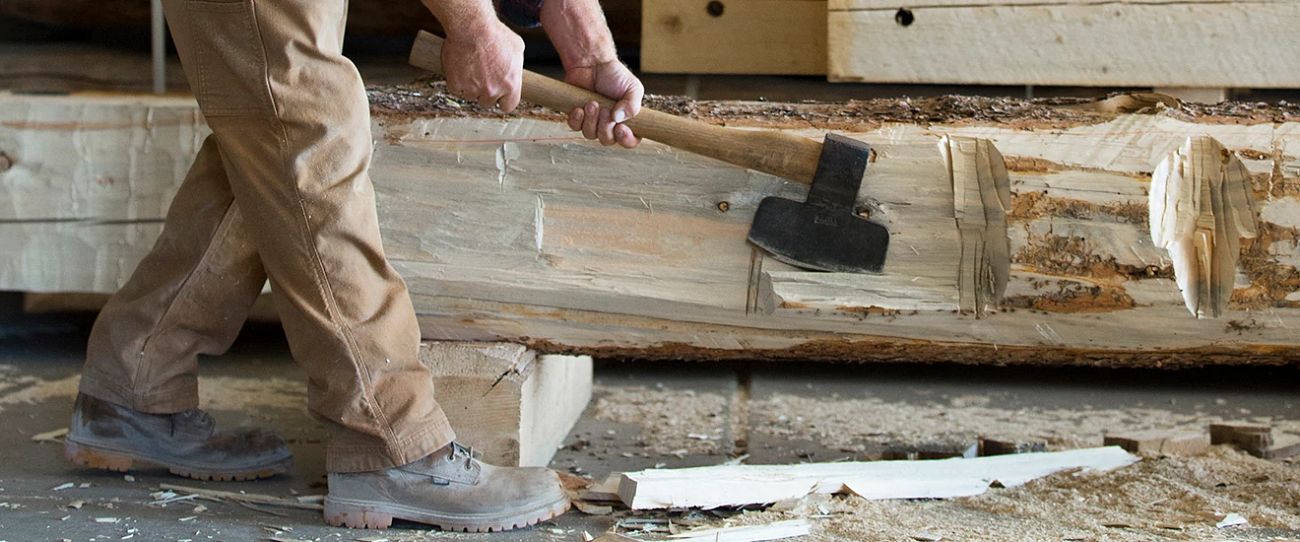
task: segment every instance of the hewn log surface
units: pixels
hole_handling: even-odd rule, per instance
[[[1294,108],[1247,104],[1191,107],[1152,96],[1121,96],[1099,103],[968,98],[869,101],[835,104],[700,103],[655,97],[652,105],[720,124],[777,127],[814,138],[831,128],[870,142],[877,153],[860,196],[861,209],[893,233],[885,275],[806,273],[754,254],[743,239],[755,206],[767,194],[802,199],[803,186],[647,142],[635,151],[603,148],[570,134],[553,113],[526,107],[520,115],[489,114],[442,95],[436,83],[373,90],[375,152],[374,175],[387,254],[409,282],[427,339],[524,341],[539,350],[653,358],[722,359],[748,358],[1128,365],[1279,364],[1292,362],[1300,351],[1300,249],[1296,245],[1300,224],[1300,113]],[[0,213],[0,289],[37,291],[110,291],[120,285],[156,235],[167,204],[206,130],[191,100],[184,97],[102,96],[41,97],[2,96],[0,105],[0,187],[5,195]],[[1151,171],[1192,135],[1209,135],[1238,156],[1248,171],[1259,235],[1241,241],[1235,285],[1222,317],[1197,319],[1184,305],[1168,254],[1150,241],[1147,208]],[[994,152],[1003,155],[1008,187],[1003,207]],[[1009,263],[1004,292],[996,287],[998,260]],[[999,256],[997,239],[1004,233],[1008,249]],[[948,154],[938,145],[950,135]]]

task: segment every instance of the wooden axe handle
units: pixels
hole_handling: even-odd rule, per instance
[[[808,184],[812,182],[820,156],[822,144],[813,140],[770,130],[744,130],[730,129],[680,117],[642,107],[638,115],[625,122],[635,134],[671,146],[747,168]],[[524,100],[565,113],[593,101],[611,107],[615,101],[587,90],[533,72],[524,70],[521,95]],[[443,39],[420,30],[411,52],[410,64],[442,75],[441,51]]]

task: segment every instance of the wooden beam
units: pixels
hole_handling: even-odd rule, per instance
[[[641,69],[651,73],[754,74],[822,75],[826,73],[826,0],[655,0],[642,2]]]
[[[450,421],[459,442],[483,451],[485,460],[493,464],[519,466],[546,466],[581,415],[591,397],[592,375],[592,359],[585,356],[540,355],[521,345],[506,343],[475,343],[427,342],[421,345],[420,358],[434,373],[434,394]]]
[[[1170,87],[1300,88],[1300,73],[1291,66],[1300,49],[1294,40],[1278,40],[1300,25],[1300,4],[1289,0],[1215,1],[1156,0],[1140,2],[1096,2],[1080,0],[929,0],[907,6],[894,0],[829,0],[828,13],[828,70],[831,81],[910,83]]]
[[[743,239],[758,201],[772,194],[801,200],[805,187],[648,142],[633,151],[603,148],[574,136],[551,113],[526,108],[522,115],[501,118],[452,101],[430,87],[374,89],[375,181],[386,252],[410,285],[426,339],[521,342],[543,351],[651,358],[883,360],[1162,366],[1226,363],[1293,363],[1300,351],[1293,329],[1300,327],[1300,160],[1300,124],[1287,109],[1177,106],[1138,97],[1054,106],[1000,99],[881,100],[842,105],[656,102],[714,122],[774,126],[813,138],[832,127],[871,143],[878,153],[859,197],[859,206],[893,233],[884,275],[806,273],[754,253]],[[0,212],[0,289],[40,292],[110,292],[119,286],[156,236],[165,208],[206,129],[192,101],[180,97],[0,95],[0,151],[12,158],[0,181],[9,204]],[[1247,175],[1259,235],[1241,243],[1233,287],[1220,317],[1197,319],[1185,309],[1170,257],[1152,242],[1148,225],[1150,177],[1158,162],[1201,133],[1235,153]],[[1008,239],[1005,253],[997,250],[999,234]]]

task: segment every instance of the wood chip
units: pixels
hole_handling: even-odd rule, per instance
[[[60,442],[60,440],[68,434],[69,429],[66,427],[33,435],[30,439],[34,442]]]
[[[573,503],[574,507],[585,514],[592,515],[608,515],[612,513],[613,509],[611,506],[605,505],[592,504],[581,500],[575,500]]]

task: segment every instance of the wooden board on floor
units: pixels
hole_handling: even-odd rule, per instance
[[[1300,41],[1277,38],[1292,34],[1300,24],[1300,4],[1291,0],[1191,2],[1179,0],[1156,0],[1141,2],[1097,2],[1081,0],[931,0],[910,8],[893,0],[828,0],[828,76],[834,81],[965,84],[1283,88],[1300,88],[1300,73],[1292,60],[1300,55]]]
[[[764,196],[804,197],[800,185],[647,142],[634,151],[601,148],[536,110],[505,118],[458,109],[396,112],[380,108],[373,125],[376,144],[373,172],[386,251],[410,286],[426,339],[524,342],[535,349],[643,358],[732,359],[760,358],[1166,366],[1241,363],[1293,363],[1300,349],[1293,330],[1300,327],[1300,160],[1300,125],[1288,111],[1163,109],[1148,105],[1142,114],[1114,113],[1112,105],[1039,106],[1011,100],[867,101],[846,105],[708,103],[679,105],[714,123],[775,125],[814,138],[831,125],[873,145],[877,153],[859,203],[894,233],[884,275],[806,273],[754,253],[744,239],[756,205]],[[0,151],[14,158],[0,180],[9,205],[0,212],[0,290],[106,292],[116,289],[151,245],[168,200],[206,129],[189,99],[138,96],[0,97]],[[1242,243],[1237,282],[1222,317],[1197,319],[1183,304],[1168,253],[1152,244],[1147,223],[1148,187],[1154,166],[1195,134],[1208,134],[1240,157],[1250,177],[1260,236]],[[993,150],[1004,156],[1008,200],[1000,203],[1002,186]],[[893,115],[916,115],[924,121],[879,122]],[[942,109],[954,103],[966,114],[944,117]],[[997,251],[998,231],[1005,231],[1006,251]],[[954,136],[944,152],[939,144],[943,135]],[[1005,276],[1004,290],[989,281]]]
[[[584,410],[591,397],[592,377],[592,359],[585,356],[540,355],[524,346],[510,343],[478,343],[426,342],[421,345],[420,358],[434,373],[435,396],[448,417],[459,442],[484,452],[484,459],[492,464],[522,466],[546,466]]]
[[[642,3],[641,70],[653,73],[822,75],[826,73],[826,0],[655,0]]]

